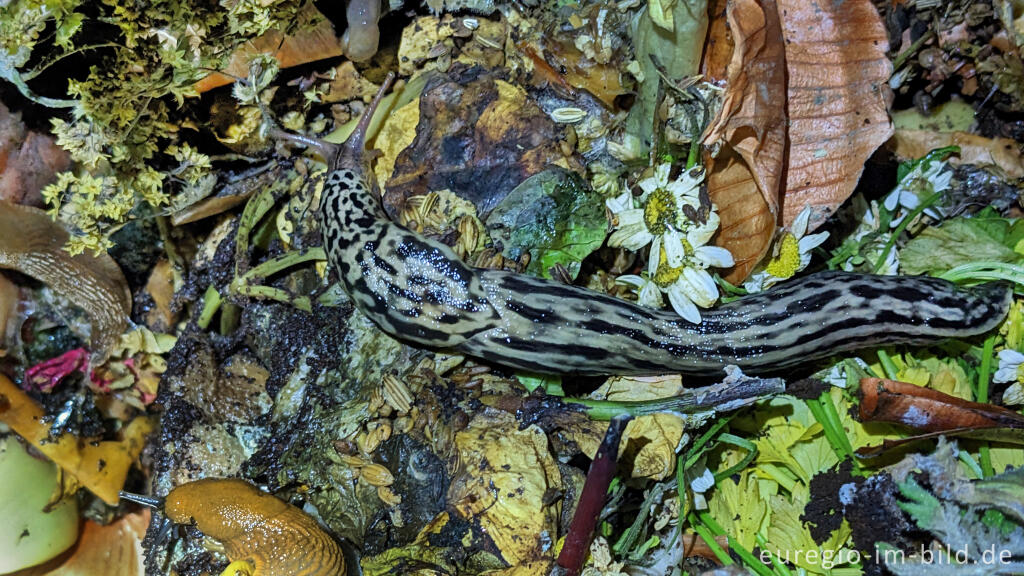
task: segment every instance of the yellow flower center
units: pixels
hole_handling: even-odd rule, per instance
[[[1018,366],[1016,372],[1016,380],[1019,382],[1024,382],[1024,363],[1023,363],[1019,365]]]
[[[648,198],[644,211],[644,217],[648,230],[655,235],[659,235],[664,234],[667,230],[668,226],[674,224],[678,217],[677,207],[674,199],[672,195],[669,191],[662,188],[658,188],[652,192]]]
[[[798,270],[800,263],[799,245],[796,237],[791,232],[786,232],[782,238],[778,254],[776,257],[772,258],[765,270],[771,275],[777,278],[783,279],[787,279],[793,276]]]
[[[676,282],[682,273],[683,267],[674,268],[668,265],[666,252],[663,248],[660,253],[658,267],[652,280],[661,288],[667,288]],[[684,247],[688,252],[690,249],[689,244],[684,240]]]

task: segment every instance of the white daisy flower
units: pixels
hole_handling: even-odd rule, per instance
[[[685,205],[696,211],[700,206],[698,194],[703,177],[703,171],[692,171],[685,173],[675,180],[670,180],[671,164],[656,165],[653,175],[637,183],[643,193],[635,200],[629,190],[605,202],[612,215],[615,231],[609,239],[609,246],[626,248],[634,252],[651,243],[656,237],[665,236],[667,240],[663,243],[674,266],[682,265],[683,240],[698,245],[706,244],[717,228],[719,220],[712,210],[704,224],[692,222],[683,212]]]
[[[1015,350],[1009,349],[1004,349],[998,353],[999,362],[997,371],[994,376],[993,380],[997,383],[1003,383],[1016,382],[1024,378],[1021,367],[1024,362],[1024,354]]]
[[[952,170],[947,170],[948,163],[936,160],[929,162],[925,161],[918,164],[900,181],[895,189],[883,199],[883,205],[890,211],[895,211],[898,206],[902,208],[900,215],[891,221],[890,226],[895,227],[899,225],[908,212],[918,208],[922,198],[949,189],[953,174]],[[925,209],[923,213],[933,219],[938,220],[944,216],[941,208],[933,205]]]
[[[620,246],[634,251],[651,244],[647,274],[619,276],[618,282],[633,286],[640,304],[653,307],[663,305],[663,295],[667,295],[672,308],[682,317],[693,323],[700,323],[699,307],[710,307],[718,300],[718,287],[706,268],[713,267],[727,268],[734,265],[733,257],[726,249],[707,245],[719,226],[720,220],[713,206],[701,206],[700,187],[703,177],[703,170],[690,170],[674,180],[670,179],[671,164],[665,163],[656,166],[652,175],[637,184],[643,193],[636,199],[628,191],[605,202],[612,215],[615,231],[609,239],[609,246]]]
[[[1002,404],[1009,406],[1015,406],[1024,404],[1024,387],[1021,382],[1015,382],[1004,391],[1002,399]]]
[[[889,235],[883,235],[867,243],[860,249],[859,253],[846,259],[839,267],[845,271],[852,272],[859,265],[866,261],[872,264],[876,262],[885,246]],[[849,241],[858,242],[868,235],[879,231],[880,223],[878,214],[879,210],[877,202],[872,201],[867,206],[857,228],[850,237]],[[894,249],[889,249],[882,267],[877,273],[883,275],[896,275],[899,267],[898,251]]]
[[[813,249],[821,245],[829,236],[828,232],[806,235],[811,211],[810,206],[805,206],[791,225],[790,230],[783,232],[776,241],[773,251],[774,256],[766,263],[759,265],[755,272],[742,284],[748,292],[760,292],[783,280],[790,278],[803,269],[810,263]]]
[[[667,295],[673,310],[683,318],[695,324],[699,324],[701,319],[698,307],[708,308],[718,300],[719,292],[713,278],[706,269],[711,266],[725,268],[734,264],[731,254],[727,249],[711,246],[701,246],[684,256],[684,265],[676,267],[670,266],[667,261],[667,253],[661,252],[659,245],[661,239],[655,239],[652,249],[652,255],[646,276],[627,275],[619,277],[616,281],[632,285],[636,288],[639,303],[648,306],[660,306],[662,302],[661,294]],[[654,260],[653,253],[660,253],[659,260]]]

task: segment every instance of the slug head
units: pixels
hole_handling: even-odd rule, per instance
[[[351,169],[362,175],[365,168],[365,160],[364,156],[366,136],[373,117],[381,102],[385,93],[391,86],[395,78],[395,72],[389,72],[385,78],[370,105],[365,108],[356,126],[353,131],[334,157],[329,163],[329,170],[333,171],[343,168]]]
[[[260,528],[267,520],[279,514],[290,505],[240,479],[211,479],[199,480],[180,485],[172,490],[165,499],[164,512],[169,519],[178,524],[195,524],[205,535],[224,542],[239,538]]]

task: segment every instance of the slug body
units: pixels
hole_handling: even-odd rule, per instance
[[[605,375],[680,373],[711,376],[730,363],[752,373],[781,369],[853,349],[894,344],[925,344],[983,333],[995,327],[1007,313],[1012,291],[1003,284],[989,284],[966,290],[941,279],[922,277],[892,277],[834,272],[821,272],[704,312],[700,325],[691,324],[670,312],[647,308],[598,292],[508,272],[472,268],[460,260],[449,247],[412,232],[389,220],[365,178],[362,156],[364,130],[357,129],[333,159],[321,198],[320,213],[324,246],[330,262],[356,306],[390,335],[430,348],[450,349],[506,367],[542,373]],[[374,109],[372,105],[363,116],[367,125]]]
[[[346,572],[342,551],[335,541],[321,529],[314,519],[297,508],[271,495],[240,479],[203,479],[178,486],[170,492],[164,502],[164,512],[171,521],[181,524],[195,524],[204,534],[221,542],[227,555],[232,561],[245,560],[253,564],[255,576],[345,576]]]
[[[128,326],[132,300],[128,285],[119,267],[108,254],[97,256],[85,253],[71,256],[63,249],[69,238],[68,232],[44,211],[0,200],[0,268],[13,269],[46,283],[56,292],[81,308],[89,315],[91,322],[91,361],[94,366],[107,359],[113,346]]]

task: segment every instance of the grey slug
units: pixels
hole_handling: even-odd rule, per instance
[[[504,271],[477,269],[464,264],[449,248],[390,221],[364,175],[363,146],[369,120],[394,76],[390,75],[346,143],[339,147],[292,135],[277,134],[319,148],[329,162],[329,173],[321,196],[320,213],[324,247],[330,262],[356,306],[389,335],[429,348],[452,350],[499,365],[535,372],[591,375],[680,373],[711,376],[730,363],[754,374],[785,368],[855,349],[896,344],[924,345],[947,339],[976,335],[994,329],[1006,314],[1013,294],[1005,284],[987,284],[967,289],[936,278],[880,276],[835,272],[813,274],[702,313],[702,322],[696,326],[667,311],[649,309],[605,294]]]

